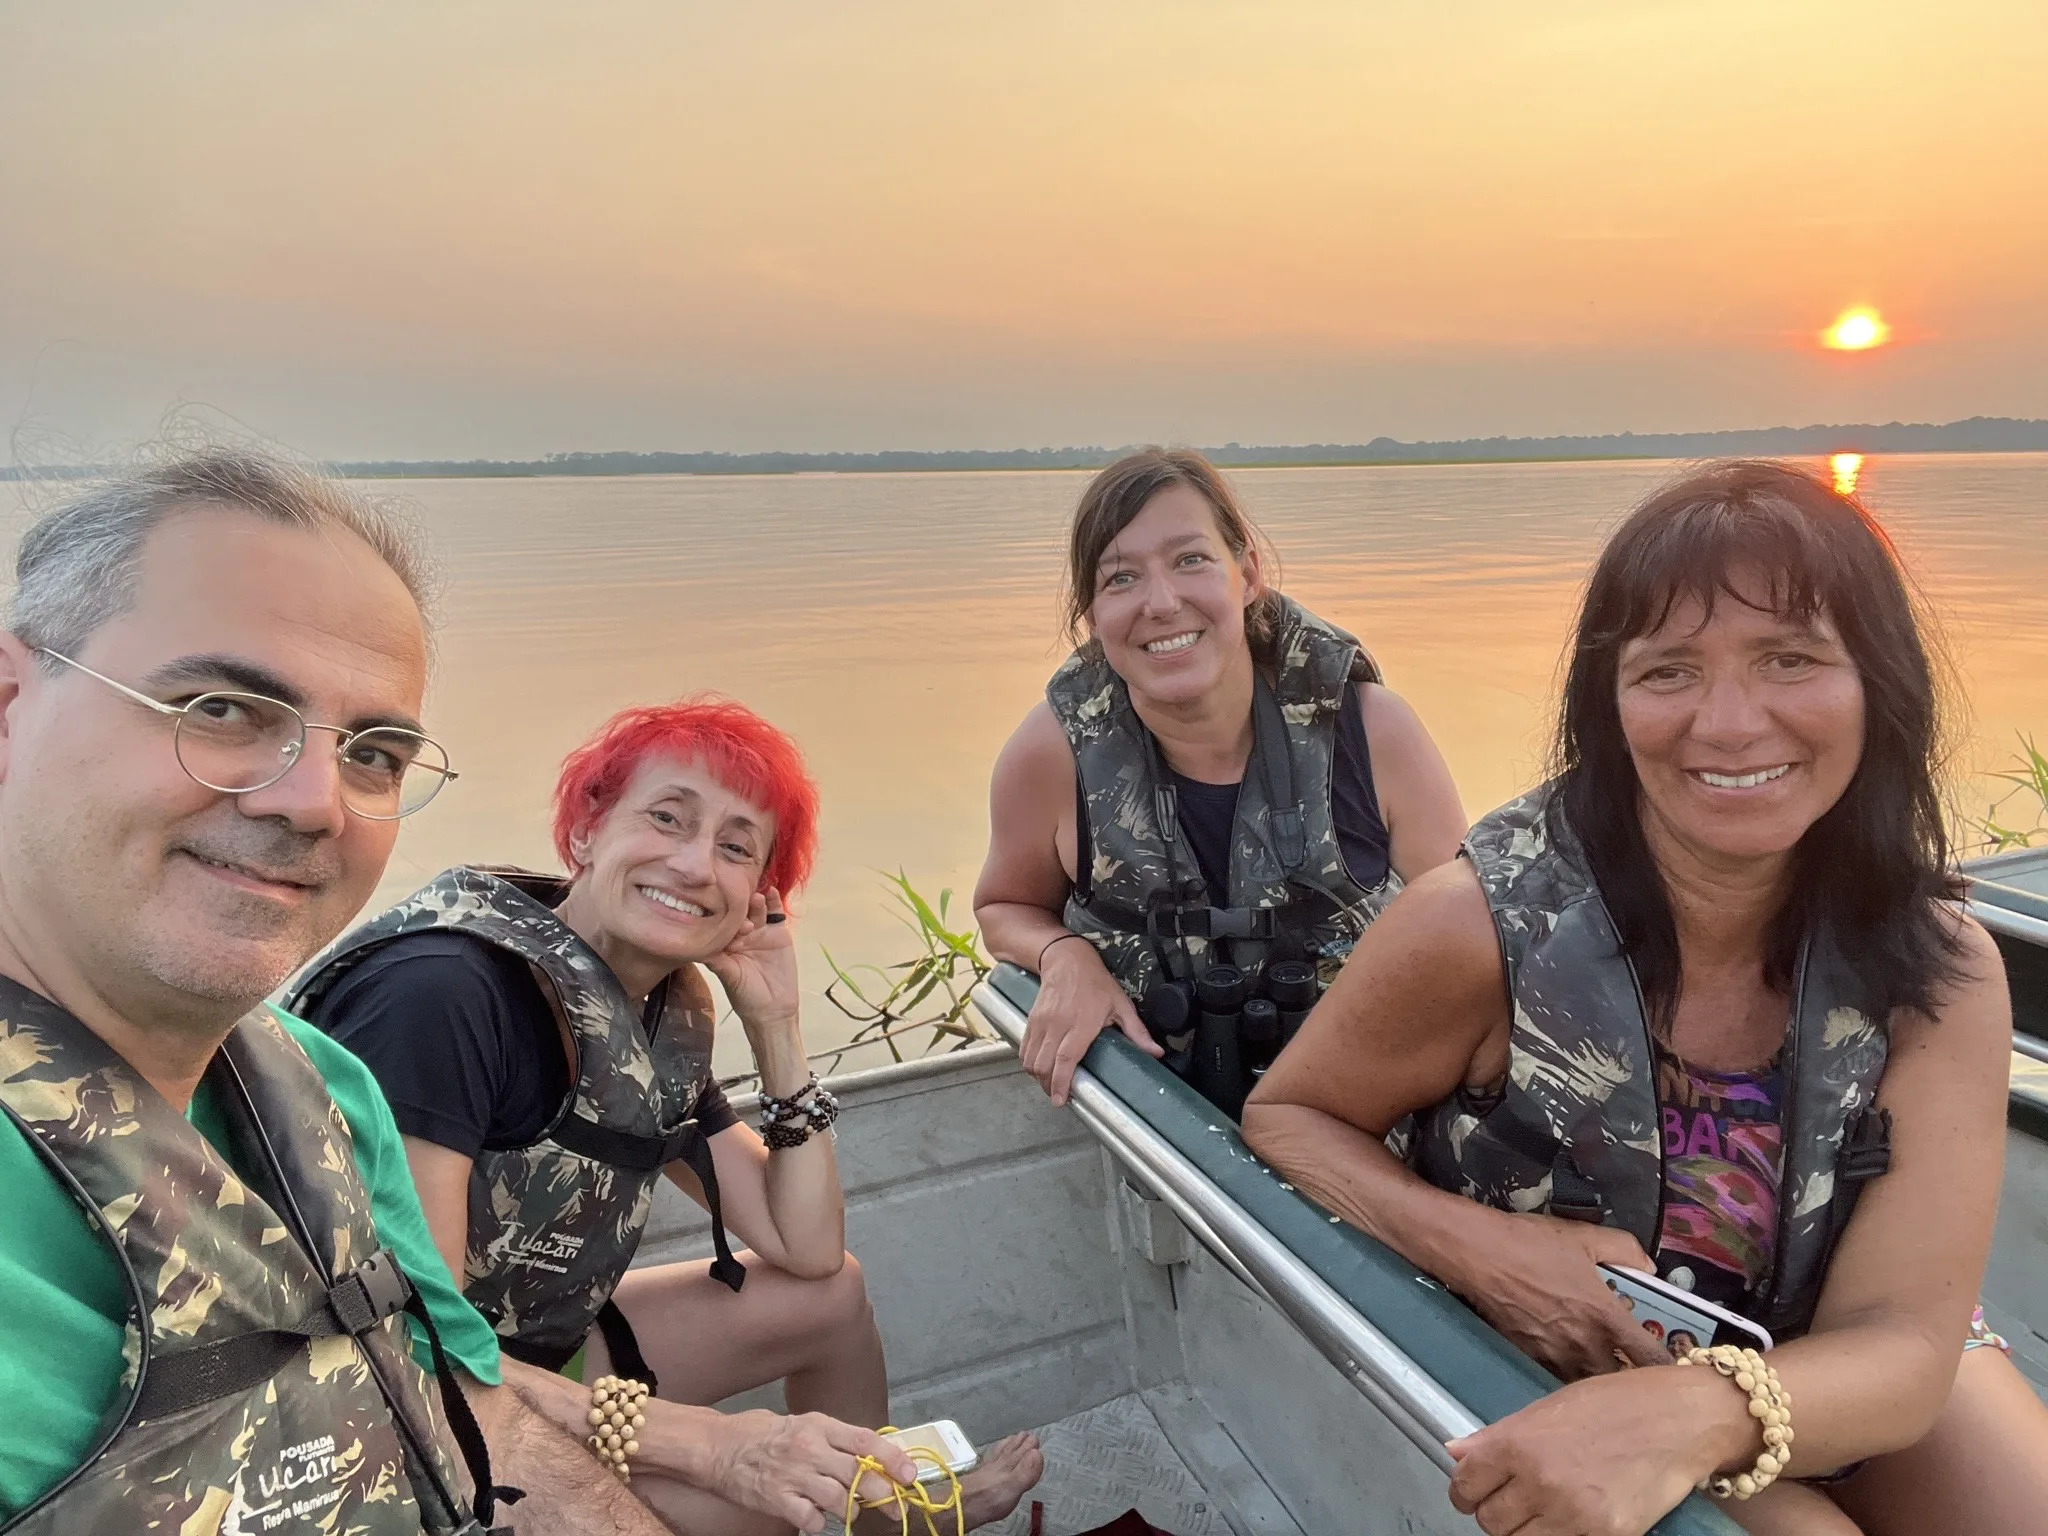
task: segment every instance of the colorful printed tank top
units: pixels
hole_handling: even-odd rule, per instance
[[[1785,1092],[1782,1056],[1753,1072],[1720,1072],[1688,1064],[1658,1043],[1658,1097],[1664,1153],[1664,1211],[1655,1260],[1660,1274],[1719,1305],[1740,1311],[1770,1269],[1777,1223],[1782,1147],[1781,1109]]]

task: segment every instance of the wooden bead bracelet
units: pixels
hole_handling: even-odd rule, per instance
[[[630,1481],[629,1458],[639,1452],[638,1434],[646,1422],[643,1409],[650,1390],[644,1382],[607,1375],[593,1383],[587,1421],[593,1430],[586,1443],[600,1461],[605,1463],[624,1481]]]
[[[1761,1424],[1764,1446],[1752,1469],[1732,1477],[1715,1473],[1700,1481],[1697,1488],[1719,1498],[1748,1499],[1774,1482],[1789,1461],[1794,1434],[1790,1422],[1791,1396],[1784,1389],[1773,1367],[1754,1349],[1719,1344],[1711,1348],[1695,1347],[1678,1358],[1679,1365],[1709,1365],[1749,1395],[1748,1413]]]

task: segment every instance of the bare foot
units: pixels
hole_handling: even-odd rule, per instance
[[[962,1503],[965,1523],[970,1530],[1006,1518],[1042,1475],[1045,1466],[1036,1436],[1025,1431],[1007,1438],[985,1453],[977,1470],[961,1479]]]

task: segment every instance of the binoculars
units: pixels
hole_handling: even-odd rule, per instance
[[[1244,971],[1232,965],[1206,967],[1193,982],[1162,980],[1147,992],[1140,1009],[1149,1029],[1166,1049],[1166,1064],[1234,1120],[1240,1117],[1248,1091],[1299,1028],[1321,991],[1314,967],[1302,961],[1285,960],[1266,967],[1260,996]]]

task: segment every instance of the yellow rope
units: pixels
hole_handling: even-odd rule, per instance
[[[966,1536],[961,1486],[955,1473],[938,1454],[923,1446],[904,1447],[911,1460],[928,1463],[944,1473],[951,1490],[945,1502],[934,1503],[923,1484],[898,1485],[875,1458],[859,1457],[857,1474],[849,1490],[843,1523],[850,1534],[858,1512],[857,1506],[872,1508],[893,1506],[898,1514],[900,1536],[910,1536],[909,1513],[914,1509],[921,1512],[928,1536],[941,1536],[934,1516],[953,1513],[956,1536]],[[890,1485],[891,1492],[875,1500],[861,1499],[858,1492],[862,1474],[871,1474]],[[884,1427],[879,1434],[896,1433],[894,1427]]]

